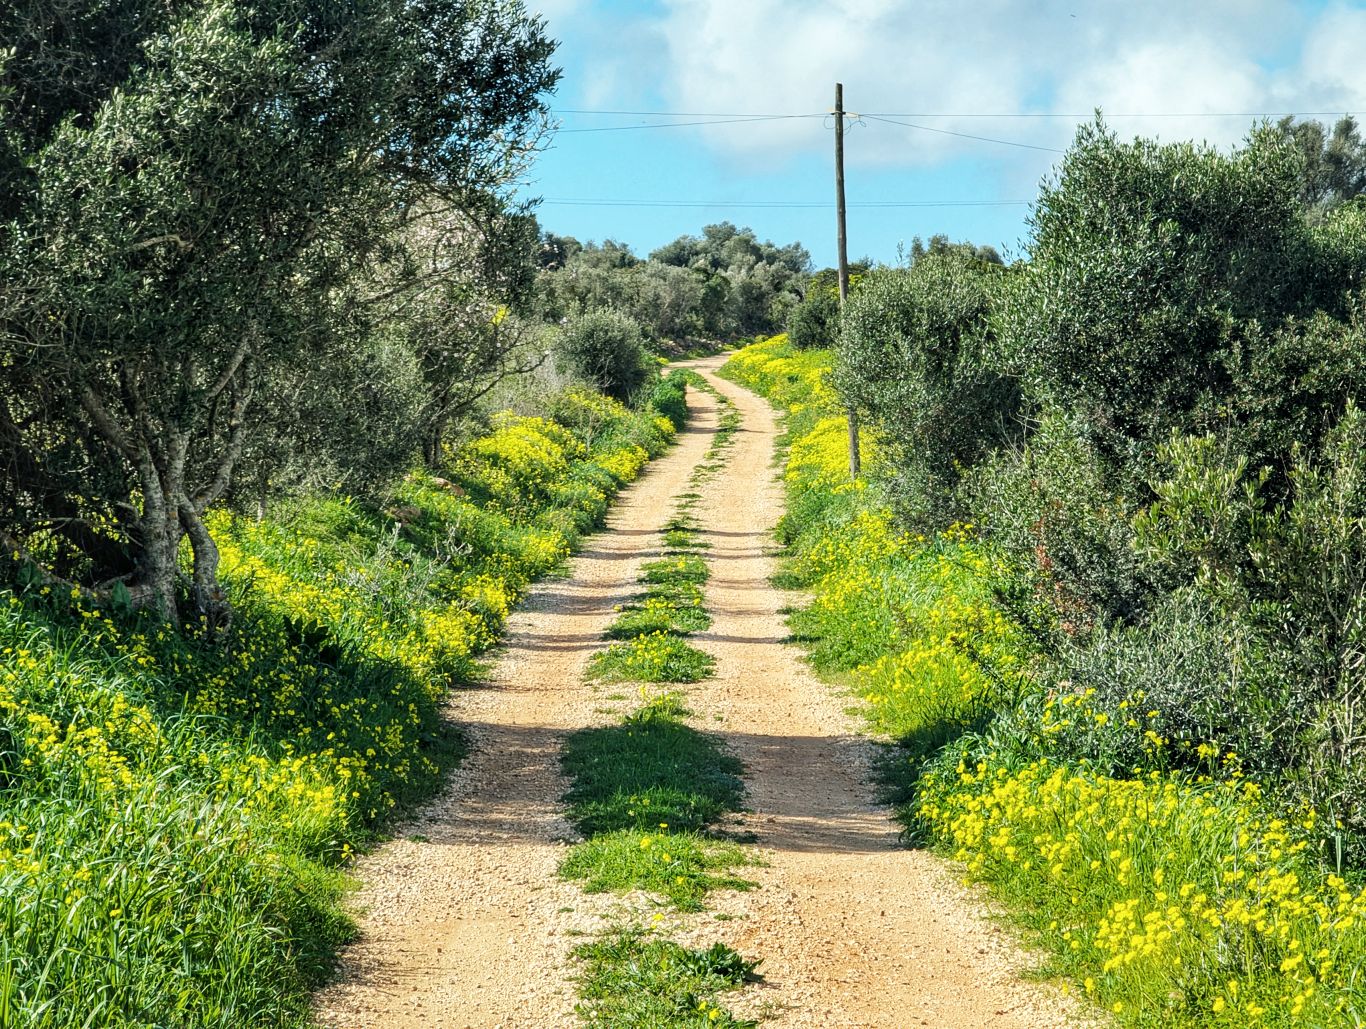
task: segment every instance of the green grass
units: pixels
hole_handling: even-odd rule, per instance
[[[639,931],[619,930],[601,940],[579,946],[573,953],[583,964],[578,983],[583,1001],[577,1008],[586,1025],[608,1029],[632,1027],[750,1029],[757,1023],[738,1020],[718,1004],[718,995],[736,989],[756,978],[757,962],[748,961],[732,949],[718,943],[707,949],[688,949]]]
[[[682,721],[683,709],[675,697],[655,698],[617,726],[584,730],[568,738],[562,757],[563,767],[573,784],[565,797],[571,822],[586,836],[622,830],[655,831],[663,823],[676,832],[699,831],[740,807],[743,798],[742,765],[713,737],[691,728]]]
[[[651,599],[669,603],[679,607],[704,607],[704,596],[702,588],[698,583],[687,581],[666,581],[652,584],[643,596],[643,599]]]
[[[667,633],[685,635],[705,630],[711,625],[711,617],[702,605],[700,591],[696,599],[681,597],[648,595],[640,601],[626,606],[620,616],[606,631],[610,639],[625,640],[656,633]]]
[[[666,555],[693,554],[711,549],[711,544],[701,538],[700,527],[690,512],[693,505],[690,501],[679,505],[674,515],[664,527],[663,539]]]
[[[679,583],[692,583],[700,585],[706,582],[709,574],[705,560],[697,555],[680,554],[647,563],[642,566],[641,582],[653,585],[671,585]]]
[[[751,890],[756,883],[731,874],[729,870],[756,863],[737,843],[711,839],[695,833],[676,832],[670,827],[651,833],[629,830],[599,834],[573,848],[559,870],[564,879],[578,880],[586,893],[645,891],[657,896],[680,911],[700,911],[706,894],[716,889]]]
[[[703,832],[727,814],[739,810],[743,798],[742,767],[714,738],[689,727],[681,720],[685,712],[677,698],[667,695],[654,699],[616,726],[581,731],[568,739],[561,761],[573,784],[565,797],[570,821],[589,839],[573,849],[560,870],[565,877],[582,880],[588,892],[646,890],[657,894],[682,910],[697,910],[705,893],[717,888],[748,889],[753,884],[725,873],[728,869],[754,863],[735,843],[707,838]]]
[[[614,643],[605,650],[595,654],[589,663],[588,674],[590,678],[608,682],[677,683],[695,683],[707,678],[714,668],[715,658],[693,647],[673,633],[660,631]]]

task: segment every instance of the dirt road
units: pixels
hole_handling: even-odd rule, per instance
[[[777,430],[767,403],[713,375],[720,358],[694,364],[744,416],[725,466],[706,488],[697,512],[713,569],[706,596],[715,624],[693,642],[718,657],[716,678],[686,689],[696,725],[718,731],[746,765],[750,809],[740,827],[753,832],[769,866],[753,871],[759,890],[715,897],[711,912],[670,923],[679,935],[707,944],[719,939],[762,961],[764,980],[726,1004],[783,1026],[1051,1029],[1070,1024],[1070,1005],[1054,991],[1021,982],[1016,973],[1029,962],[991,922],[936,857],[900,848],[886,812],[873,806],[866,779],[869,751],[837,695],[813,678],[787,637],[782,611],[793,599],[772,588],[771,532],[783,502],[773,462]],[[572,831],[560,815],[559,747],[569,731],[609,720],[603,692],[583,684],[582,671],[619,605],[631,597],[640,563],[659,554],[660,531],[718,425],[715,401],[692,389],[693,419],[677,445],[621,496],[604,531],[572,563],[570,578],[542,584],[510,623],[507,647],[488,686],[455,694],[449,715],[472,730],[474,750],[448,789],[400,838],[357,863],[362,937],[345,955],[343,977],[318,997],[318,1020],[335,1029],[461,1027],[528,1029],[575,1024],[567,951],[576,933],[591,932],[616,901],[586,898],[555,875]]]

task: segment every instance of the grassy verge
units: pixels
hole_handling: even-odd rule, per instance
[[[740,351],[723,373],[765,395],[789,413],[788,512],[781,529],[791,554],[786,574],[816,598],[793,622],[819,666],[844,678],[861,698],[871,727],[899,742],[886,761],[909,831],[959,860],[969,877],[987,883],[1013,910],[1030,937],[1054,956],[1051,966],[1125,1026],[1351,1026],[1366,1021],[1366,985],[1359,973],[1366,946],[1366,894],[1325,868],[1310,842],[1316,829],[1311,813],[1285,810],[1239,774],[1236,757],[1211,752],[1204,773],[1164,771],[1161,712],[1136,708],[1127,715],[1151,742],[1147,762],[1123,779],[1068,760],[1056,743],[1069,734],[1110,732],[1110,715],[1092,710],[1086,694],[1047,696],[1032,685],[1030,636],[1004,616],[994,601],[1004,573],[1001,557],[964,525],[931,540],[902,534],[866,483],[849,483],[844,472],[843,420],[823,377],[831,358],[820,351],[797,352],[780,336]]]
[[[531,580],[560,564],[580,533],[599,521],[611,495],[667,443],[677,426],[654,409],[636,413],[595,395],[572,391],[552,400],[545,418],[501,418],[489,434],[448,452],[444,477],[411,475],[382,506],[337,497],[295,502],[257,523],[219,512],[213,518],[237,615],[227,638],[210,646],[143,615],[92,606],[38,587],[0,594],[0,990],[0,1024],[62,1029],[79,1026],[282,1027],[308,1025],[308,990],[328,974],[336,946],[352,931],[340,908],[345,858],[374,837],[395,810],[426,797],[460,755],[460,743],[439,717],[443,691],[474,676],[478,660]],[[682,384],[676,379],[657,394],[661,410],[682,411]]]

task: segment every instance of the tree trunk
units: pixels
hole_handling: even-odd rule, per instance
[[[180,620],[177,599],[178,552],[181,535],[180,519],[174,505],[167,505],[164,479],[149,448],[145,444],[140,448],[139,471],[143,496],[143,509],[139,524],[141,550],[137,560],[138,573],[130,592],[134,605],[152,607],[178,627]]]
[[[210,639],[217,638],[231,623],[231,607],[218,579],[218,570],[220,557],[218,548],[194,503],[182,493],[178,503],[180,523],[189,539],[192,551],[192,572],[193,594],[196,613],[206,634]]]
[[[442,443],[447,424],[447,418],[443,416],[433,420],[424,436],[422,447],[424,464],[428,471],[435,472],[440,470]]]

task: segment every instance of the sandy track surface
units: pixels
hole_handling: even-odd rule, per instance
[[[448,715],[471,733],[472,750],[443,795],[400,833],[402,837],[357,862],[361,939],[344,953],[342,978],[318,996],[315,1009],[321,1024],[338,1029],[398,1029],[469,1026],[526,1029],[573,1024],[573,992],[564,963],[568,944],[559,910],[579,901],[577,887],[557,881],[556,870],[574,830],[563,820],[559,800],[567,787],[559,768],[559,750],[567,732],[606,721],[593,691],[583,683],[583,669],[621,605],[633,596],[641,562],[660,553],[660,532],[716,431],[715,400],[695,390],[688,395],[692,418],[675,445],[617,498],[604,532],[589,539],[565,579],[542,583],[508,622],[505,645],[490,683],[453,694]]]
[[[791,1027],[903,1027],[1053,1029],[1075,1023],[1075,1008],[1056,991],[1019,980],[1029,961],[982,913],[982,906],[933,855],[901,849],[887,812],[872,805],[867,773],[871,752],[837,694],[814,678],[787,637],[783,609],[795,599],[772,588],[772,529],[783,509],[773,458],[778,430],[766,402],[713,375],[720,358],[693,363],[744,415],[724,467],[706,487],[697,513],[713,570],[706,597],[715,624],[692,641],[718,658],[717,678],[685,689],[695,725],[719,732],[746,766],[750,810],[731,828],[754,834],[768,866],[747,871],[761,885],[755,892],[713,895],[711,913],[670,918],[662,925],[682,940],[706,946],[719,939],[762,961],[763,981],[724,1002],[733,1009]],[[678,445],[620,497],[604,533],[591,539],[566,580],[545,583],[509,623],[507,648],[488,687],[456,693],[449,714],[472,731],[474,750],[443,795],[394,841],[356,864],[363,937],[345,954],[343,978],[317,998],[318,1020],[332,1029],[435,1027],[525,1029],[575,1025],[567,951],[575,935],[604,927],[603,916],[651,910],[639,899],[588,898],[555,875],[573,831],[561,816],[558,750],[568,731],[609,720],[599,692],[582,683],[583,668],[618,606],[632,596],[640,563],[658,554],[661,529],[719,423],[713,399],[692,389],[693,420]]]
[[[712,575],[706,593],[715,624],[693,642],[717,657],[717,677],[687,690],[698,727],[715,727],[746,766],[749,812],[737,828],[753,832],[770,866],[755,873],[761,889],[721,900],[717,905],[732,920],[706,928],[748,956],[762,958],[764,981],[735,1007],[774,1018],[774,1024],[800,1026],[1050,1029],[1072,1024],[1073,1006],[1056,991],[1020,981],[1018,970],[1030,962],[998,927],[983,919],[981,901],[967,893],[936,856],[902,848],[887,810],[873,806],[868,776],[872,750],[845,709],[849,701],[815,679],[796,648],[783,642],[789,633],[782,611],[798,599],[773,588],[773,529],[783,510],[782,489],[772,464],[777,431],[771,407],[752,393],[713,375],[717,360],[694,365],[744,416],[730,459],[696,510],[710,549]]]

